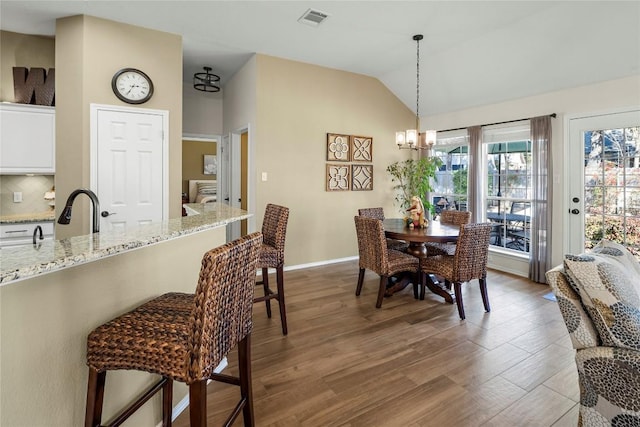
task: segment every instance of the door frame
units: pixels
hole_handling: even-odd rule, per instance
[[[240,196],[240,180],[238,179],[240,171],[240,150],[241,134],[246,132],[248,137],[247,170],[247,176],[245,177],[247,185],[247,211],[251,214],[247,220],[247,232],[250,233],[256,229],[255,206],[255,186],[256,172],[254,167],[255,161],[255,148],[252,126],[249,124],[237,128],[228,133],[229,155],[227,169],[229,172],[229,187],[230,191],[229,196],[231,202],[235,196],[236,199]],[[228,241],[233,240],[234,236],[239,236],[240,232],[240,222],[234,222],[227,229],[227,237]],[[236,178],[238,182],[234,184],[234,170],[238,170]]]
[[[609,109],[591,112],[566,115],[564,119],[564,146],[563,153],[564,159],[563,166],[565,171],[573,171],[576,167],[578,158],[581,164],[579,176],[573,176],[565,172],[562,206],[563,218],[563,253],[584,253],[584,191],[580,195],[580,201],[576,204],[571,201],[575,188],[584,189],[584,142],[576,133],[582,134],[584,126],[580,126],[579,120],[607,121],[606,127],[616,127],[617,125],[612,122],[628,114],[640,114],[640,105]],[[574,208],[579,209],[581,213],[578,218],[569,211]],[[576,240],[578,237],[571,237],[579,234],[581,241],[579,246]],[[600,125],[586,126],[590,128]],[[578,224],[574,223],[578,219]]]
[[[98,104],[90,103],[90,189],[96,193],[98,182],[98,115],[99,111],[104,111],[141,114],[150,114],[162,116],[163,125],[162,134],[162,155],[163,159],[162,170],[163,175],[162,184],[162,214],[163,220],[167,220],[169,216],[169,146],[168,139],[169,131],[168,127],[169,121],[169,114],[168,110],[160,110],[143,108]]]

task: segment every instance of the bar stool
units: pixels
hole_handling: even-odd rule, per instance
[[[266,305],[267,316],[271,319],[271,299],[276,299],[279,304],[280,315],[283,335],[287,335],[288,332],[286,318],[286,310],[283,283],[284,279],[283,276],[284,256],[286,232],[289,214],[289,209],[285,207],[269,203],[266,207],[262,228],[263,242],[260,249],[258,268],[262,268],[262,280],[256,282],[257,285],[263,284],[264,296],[254,298],[254,303],[264,301]],[[269,287],[268,268],[276,268],[277,291],[275,292]]]
[[[205,426],[207,418],[206,409],[206,384],[209,379],[239,386],[241,398],[225,423],[230,426],[242,410],[245,426],[254,426],[252,393],[250,344],[255,274],[262,234],[257,232],[207,252],[203,256],[199,279],[195,294],[169,293],[160,296],[100,326],[90,333],[87,340],[87,363],[89,370],[85,423],[86,427],[101,426],[102,411],[106,373],[110,370],[138,370],[161,375],[161,379],[119,414],[110,425],[120,425],[158,391],[162,390],[163,426],[170,426],[172,415],[172,388],[174,380],[186,383],[189,387],[190,416],[191,426]],[[213,373],[215,369],[230,350],[238,346],[239,377]]]

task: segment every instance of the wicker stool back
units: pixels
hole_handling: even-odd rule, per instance
[[[254,302],[260,302],[264,301],[266,305],[267,316],[271,319],[271,307],[270,300],[275,299],[278,301],[280,313],[282,330],[283,335],[287,335],[288,331],[286,317],[283,270],[286,232],[289,214],[289,209],[285,207],[273,204],[267,204],[262,226],[263,242],[261,246],[260,251],[258,266],[262,271],[262,279],[255,284],[258,285],[263,285],[264,296],[254,298]],[[277,289],[275,293],[269,286],[268,270],[270,267],[276,269]]]
[[[87,342],[87,362],[89,373],[85,426],[101,426],[105,379],[107,370],[136,370],[159,374],[162,378],[137,400],[119,414],[109,425],[120,425],[159,390],[163,389],[163,426],[171,426],[173,380],[189,384],[190,417],[192,426],[206,426],[206,382],[210,379],[240,386],[241,398],[226,423],[232,423],[242,410],[245,426],[254,426],[252,398],[250,343],[255,274],[262,234],[257,232],[204,253],[196,294],[166,293],[100,326],[89,334]],[[237,345],[239,358],[239,377],[234,377],[213,372],[227,354]]]

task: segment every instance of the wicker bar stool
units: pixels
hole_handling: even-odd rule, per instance
[[[190,416],[191,426],[205,426],[207,418],[206,409],[206,384],[209,379],[239,386],[241,398],[224,425],[231,425],[242,410],[245,426],[254,426],[251,378],[251,363],[250,344],[255,274],[262,235],[258,232],[204,253],[196,294],[166,293],[100,326],[90,333],[87,340],[87,363],[89,370],[85,423],[86,427],[101,426],[102,411],[106,373],[110,370],[138,370],[160,375],[161,379],[119,414],[109,425],[116,426],[121,424],[157,392],[162,389],[163,426],[170,426],[172,417],[172,388],[174,380],[186,383],[189,387]],[[215,369],[227,354],[237,345],[240,372],[238,377],[214,373]]]
[[[262,279],[256,282],[256,285],[263,285],[264,296],[254,297],[254,303],[264,301],[266,305],[267,316],[271,319],[271,300],[274,299],[278,300],[283,335],[287,335],[288,331],[286,317],[286,313],[284,289],[284,276],[283,272],[286,231],[289,214],[289,209],[285,207],[269,203],[266,207],[262,228],[263,242],[260,248],[258,266],[262,271]],[[269,288],[269,284],[268,271],[270,267],[276,269],[276,277],[277,285],[276,292]]]

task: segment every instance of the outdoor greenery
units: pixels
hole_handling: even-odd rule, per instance
[[[425,209],[430,211],[432,214],[436,211],[433,205],[427,198],[427,193],[433,191],[432,185],[436,178],[436,172],[443,162],[437,157],[425,157],[417,160],[410,159],[408,160],[395,162],[389,165],[386,170],[392,176],[393,189],[397,191],[395,200],[400,209],[404,211],[410,207],[410,201],[412,197],[416,195],[421,198]]]

